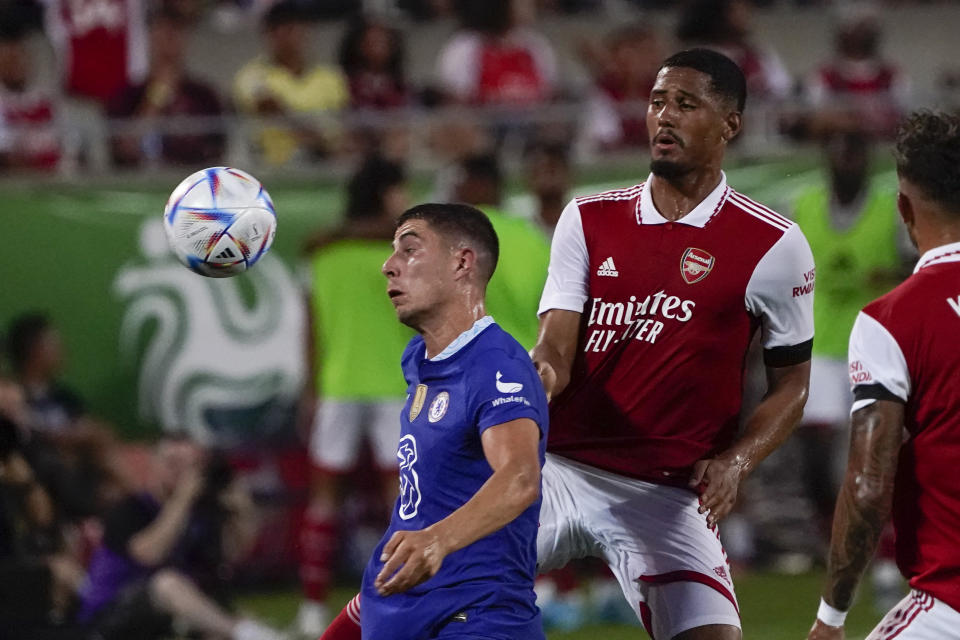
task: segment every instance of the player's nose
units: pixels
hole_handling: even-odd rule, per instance
[[[381,268],[381,273],[388,278],[397,276],[396,263],[396,254],[392,254],[383,264]]]

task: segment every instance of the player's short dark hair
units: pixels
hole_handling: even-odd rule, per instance
[[[490,220],[482,211],[470,205],[453,203],[428,203],[418,205],[409,209],[398,218],[396,225],[397,229],[409,220],[416,219],[423,220],[436,232],[455,243],[462,242],[471,247],[477,253],[479,269],[484,283],[488,282],[496,268],[499,257],[499,240]]]
[[[406,174],[403,167],[398,163],[383,158],[379,156],[370,156],[351,178],[347,186],[347,194],[346,217],[353,220],[376,217],[382,214],[384,209],[384,199],[389,189],[406,181]]]
[[[38,340],[53,325],[50,319],[46,314],[39,312],[27,312],[16,317],[9,323],[6,340],[6,345],[10,363],[16,373],[22,372],[27,363]]]
[[[283,0],[273,5],[264,15],[262,21],[264,28],[269,29],[288,24],[308,22],[308,18],[307,14],[297,3],[290,0]]]
[[[960,117],[951,114],[924,110],[913,113],[900,125],[896,140],[895,155],[898,174],[916,186],[927,196],[949,213],[960,215]]]
[[[703,48],[694,48],[681,51],[670,56],[662,63],[660,69],[671,68],[690,68],[710,76],[711,82],[711,88],[716,95],[724,100],[736,105],[736,111],[740,112],[744,111],[747,96],[747,89],[746,80],[742,70],[732,59],[714,50]]]
[[[488,180],[497,185],[502,184],[503,178],[498,159],[496,155],[492,153],[474,153],[463,158],[460,163],[460,167],[467,178]]]

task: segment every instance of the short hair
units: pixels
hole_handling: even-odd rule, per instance
[[[297,3],[290,0],[282,0],[275,4],[265,13],[262,21],[264,28],[269,29],[287,24],[308,22],[308,18],[305,12]]]
[[[488,180],[497,185],[502,184],[503,178],[498,159],[494,153],[476,153],[467,156],[461,160],[460,165],[461,169],[467,178]]]
[[[662,63],[660,69],[671,68],[690,68],[710,76],[711,90],[719,97],[736,105],[736,110],[742,113],[745,107],[747,92],[746,80],[742,70],[732,59],[714,50],[703,48],[694,48],[681,51],[670,56]]]
[[[896,137],[895,156],[898,174],[916,186],[928,197],[949,213],[960,216],[960,117],[948,113],[922,110],[914,113],[901,123]]]
[[[355,220],[376,217],[382,214],[384,209],[384,197],[389,189],[406,181],[406,173],[400,164],[375,155],[368,158],[351,178],[347,185],[347,194],[346,217]]]
[[[52,326],[52,322],[46,314],[39,312],[29,312],[16,317],[9,323],[6,340],[9,359],[14,371],[18,373],[22,372],[28,361],[36,343],[44,333]]]
[[[450,203],[428,203],[418,205],[407,210],[397,220],[396,225],[397,229],[409,220],[423,220],[436,232],[452,242],[463,242],[477,253],[479,269],[484,285],[488,282],[495,271],[499,257],[499,240],[490,220],[482,211],[470,205]]]

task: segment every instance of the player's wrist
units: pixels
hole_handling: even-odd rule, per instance
[[[817,614],[817,619],[822,623],[828,626],[835,627],[843,627],[847,616],[848,611],[842,611],[834,607],[821,598],[820,605]]]

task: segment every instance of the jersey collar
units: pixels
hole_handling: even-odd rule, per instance
[[[468,344],[487,327],[495,322],[491,315],[487,315],[475,321],[471,328],[462,333],[442,351],[428,360],[433,361],[439,361],[444,360],[452,356]]]
[[[960,261],[960,241],[939,246],[925,252],[918,262],[914,269],[914,273],[928,266],[943,263]]]
[[[721,172],[721,180],[712,192],[699,204],[685,216],[674,222],[699,228],[703,228],[710,219],[717,213],[724,202],[728,193],[727,180],[724,172]],[[655,224],[663,224],[671,221],[664,218],[656,208],[653,201],[650,187],[652,174],[644,183],[637,205],[636,215],[638,224],[644,225]]]

